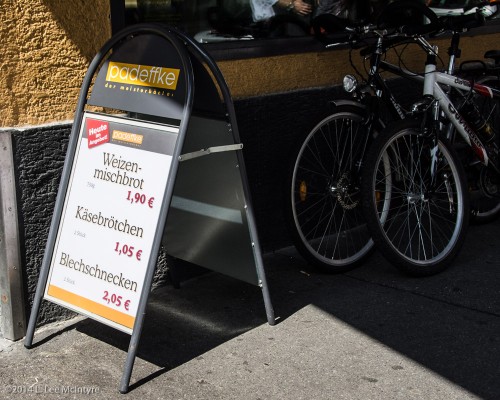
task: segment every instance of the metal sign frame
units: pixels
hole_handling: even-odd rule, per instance
[[[151,255],[148,261],[123,373],[119,388],[120,393],[128,393],[130,380],[142,330],[147,303],[152,284],[158,254],[171,204],[180,161],[188,161],[210,154],[229,151],[236,154],[245,201],[244,212],[256,268],[257,284],[262,290],[267,319],[270,325],[275,325],[275,320],[261,254],[246,175],[234,108],[229,90],[219,69],[214,61],[194,40],[177,30],[158,24],[138,24],[123,30],[109,40],[94,58],[87,71],[81,88],[58,193],[45,250],[24,344],[28,348],[32,347],[36,323],[49,278],[50,268],[63,215],[63,211],[74,165],[75,155],[78,147],[86,106],[90,105],[89,96],[93,82],[100,78],[98,74],[116,49],[124,43],[142,35],[148,35],[159,38],[167,43],[177,56],[185,79],[181,86],[181,108],[176,111],[179,123],[177,137],[161,206],[156,229],[151,247]],[[221,95],[225,109],[225,113],[235,144],[207,148],[181,155],[193,110],[194,96],[196,82],[193,70],[193,63],[197,69],[201,66],[207,69],[213,80],[210,88],[208,83],[208,91],[215,91]],[[99,104],[112,109],[113,105]],[[173,118],[166,111],[165,118]],[[123,111],[130,111],[123,107]]]

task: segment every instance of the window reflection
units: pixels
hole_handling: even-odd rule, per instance
[[[310,22],[317,14],[330,13],[354,21],[374,21],[379,12],[392,0],[125,0],[126,25],[142,22],[161,22],[179,28],[203,43],[285,37],[299,37],[311,34]],[[455,7],[463,8],[470,0],[416,0],[427,4],[439,15],[459,12]]]

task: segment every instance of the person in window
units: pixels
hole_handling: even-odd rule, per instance
[[[267,21],[274,17],[277,12],[287,11],[303,17],[308,16],[312,11],[312,6],[304,0],[250,0],[253,18],[255,22]]]
[[[314,15],[327,14],[332,14],[339,17],[343,18],[347,18],[348,9],[349,7],[348,0],[317,0],[318,4]]]
[[[322,14],[332,14],[338,17],[348,19],[353,22],[366,21],[371,20],[375,21],[378,14],[389,1],[390,0],[369,0],[371,1],[363,0],[317,0],[317,5],[314,16]]]

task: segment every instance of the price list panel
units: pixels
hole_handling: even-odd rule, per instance
[[[133,328],[148,264],[150,260],[153,242],[157,228],[178,131],[177,127],[157,124],[93,113],[85,113],[81,128],[78,145],[73,162],[72,170],[51,262],[48,283],[45,290],[45,298],[130,334]]]

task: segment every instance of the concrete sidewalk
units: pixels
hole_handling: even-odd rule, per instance
[[[88,319],[80,318],[42,328],[35,334],[35,347],[28,351],[21,343],[0,343],[0,398],[81,399],[139,398],[146,399],[229,399],[233,400],[286,399],[500,399],[500,252],[499,243],[500,222],[471,229],[465,246],[454,266],[433,278],[417,279],[402,276],[376,252],[363,267],[342,275],[324,275],[313,272],[291,248],[264,257],[274,308],[280,322],[274,327],[267,325],[261,293],[258,288],[214,273],[204,275],[183,283],[180,291],[169,286],[155,290],[151,297],[129,394],[119,395],[118,388],[124,366],[129,336]]]

